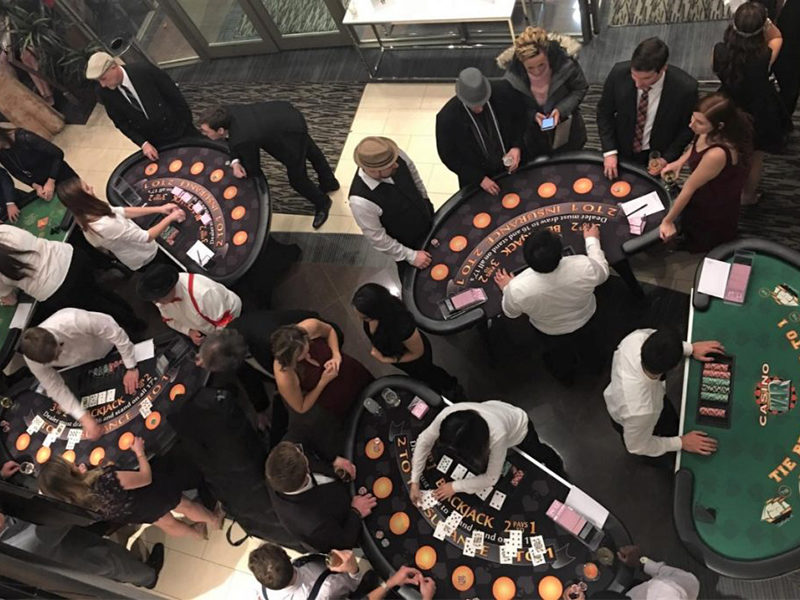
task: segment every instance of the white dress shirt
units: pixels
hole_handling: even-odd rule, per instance
[[[644,371],[641,361],[641,347],[655,329],[639,329],[631,333],[622,340],[614,353],[611,371],[611,381],[604,391],[604,396],[608,411],[612,419],[624,428],[623,436],[628,453],[656,457],[671,451],[681,450],[681,436],[669,437],[654,436],[653,431],[662,411],[666,389],[665,382],[651,377]],[[684,341],[683,348],[684,356],[692,356],[692,345]]]
[[[648,105],[646,119],[642,139],[642,151],[646,151],[650,149],[650,139],[652,130],[660,102],[661,95],[663,90],[666,70],[657,81],[650,87],[648,95]],[[636,98],[635,115],[638,115],[638,108],[642,93],[642,90],[637,88],[636,93]],[[604,156],[616,155],[618,151],[615,149],[603,153]]]
[[[138,93],[132,83],[124,67],[120,67],[123,73],[123,77],[122,81],[120,85],[126,89],[135,98],[138,103],[140,108],[147,118],[150,118],[144,106]],[[122,91],[119,92],[125,97]],[[129,100],[125,98],[127,102]]]
[[[648,560],[643,567],[644,572],[651,577],[651,579],[628,590],[625,594],[632,600],[697,600],[701,588],[698,579],[691,573],[677,568],[671,567],[662,562]]]
[[[367,199],[356,195],[351,195],[349,199],[351,211],[364,236],[368,239],[375,249],[389,256],[397,262],[404,261],[412,263],[419,249],[408,248],[395,239],[389,236],[381,222],[382,210],[378,205]],[[428,197],[424,184],[415,165],[404,151],[400,150],[399,155],[406,163],[416,187],[424,198]],[[381,183],[395,184],[393,178],[375,179],[365,173],[360,167],[357,174],[372,191]]]
[[[69,389],[57,369],[81,365],[105,357],[115,346],[118,351],[126,368],[133,369],[137,364],[134,352],[134,346],[127,335],[111,316],[103,313],[91,312],[74,308],[63,308],[38,325],[54,335],[60,346],[60,353],[54,361],[44,364],[25,358],[28,367],[44,388],[48,396],[58,403],[60,408],[78,421],[86,412],[76,397]]]
[[[224,327],[241,313],[241,302],[240,297],[220,283],[202,275],[181,272],[175,287],[176,298],[168,303],[156,303],[164,322],[170,327],[187,336],[191,330],[196,330],[207,335]],[[193,279],[191,295],[189,291],[190,283]]]
[[[609,266],[598,239],[591,237],[585,239],[587,255],[564,256],[555,270],[549,273],[540,273],[528,268],[513,278],[503,290],[502,307],[505,315],[513,319],[527,313],[533,327],[547,335],[562,335],[575,331],[587,323],[596,311],[595,287],[606,281],[609,275]]]
[[[104,216],[89,224],[87,229],[83,232],[86,239],[93,247],[105,249],[112,254],[127,267],[132,270],[137,270],[151,262],[158,252],[158,245],[156,241],[149,238],[148,232],[126,217],[124,207],[111,207],[113,216]]]
[[[307,600],[317,580],[326,567],[321,561],[311,561],[299,567],[295,567],[295,580],[288,586],[280,590],[269,590],[257,582],[255,599],[260,600]],[[363,574],[360,570],[357,574],[343,573],[331,573],[324,581],[317,596],[317,600],[337,600],[348,597],[360,584]],[[262,594],[266,590],[266,597]]]
[[[442,421],[452,413],[464,410],[474,410],[487,422],[489,430],[490,446],[488,465],[485,473],[454,481],[453,488],[456,492],[476,493],[487,487],[492,486],[497,482],[502,472],[508,449],[521,443],[527,434],[529,419],[527,414],[523,409],[501,401],[492,400],[478,403],[462,402],[443,409],[426,429],[417,437],[412,460],[411,482],[418,484],[429,454],[439,436]]]
[[[46,300],[55,293],[64,282],[72,260],[73,248],[70,244],[40,238],[16,226],[0,223],[0,243],[19,251],[28,253],[20,256],[20,260],[31,267],[22,279],[15,281],[0,274],[0,296],[6,296],[18,288],[38,301]]]

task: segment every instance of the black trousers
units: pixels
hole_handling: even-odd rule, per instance
[[[524,439],[517,447],[518,448],[546,466],[552,471],[562,476],[565,476],[563,461],[556,451],[548,445],[543,443],[539,438],[532,421],[528,421],[528,431]]]
[[[573,378],[579,368],[591,374],[599,373],[603,366],[605,361],[599,342],[597,328],[598,318],[596,312],[589,321],[574,332],[561,335],[552,335],[542,334],[543,338],[544,354],[543,358],[546,369],[558,380]]]
[[[669,398],[665,396],[663,400],[663,407],[653,431],[653,435],[661,437],[674,437],[679,434],[680,418],[672,403]],[[675,452],[668,452],[663,455],[656,457],[638,455],[641,460],[651,465],[663,468],[672,469],[675,463]],[[612,425],[624,441],[624,428],[611,418]]]
[[[424,383],[439,394],[449,395],[445,392],[454,392],[458,385],[458,380],[442,368],[433,363],[432,348],[429,340],[425,334],[420,331],[424,346],[424,351],[421,357],[413,361],[402,363],[395,363],[395,366],[406,373],[411,377]],[[455,398],[448,398],[454,401]]]
[[[322,151],[308,134],[303,134],[304,138],[296,140],[301,149],[296,160],[289,162],[284,162],[290,184],[293,189],[312,203],[317,211],[328,207],[329,197],[319,188],[331,186],[335,180],[334,174]],[[306,161],[309,161],[317,174],[320,186],[312,182],[308,175]]]

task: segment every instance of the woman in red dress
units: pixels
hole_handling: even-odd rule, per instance
[[[736,237],[738,228],[740,200],[742,190],[747,178],[747,162],[752,150],[753,130],[751,119],[723,94],[716,92],[700,100],[690,122],[690,127],[696,135],[692,144],[679,159],[667,165],[660,175],[671,172],[677,177],[687,161],[692,172],[660,225],[660,236],[666,242],[676,235],[675,222],[679,215],[686,249],[692,252],[705,252]]]

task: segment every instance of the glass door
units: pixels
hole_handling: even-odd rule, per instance
[[[273,39],[280,49],[295,49],[344,45],[351,43],[346,33],[339,25],[344,17],[344,8],[341,0],[247,0],[262,17]]]

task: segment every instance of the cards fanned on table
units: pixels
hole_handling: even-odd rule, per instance
[[[421,502],[420,502],[422,510],[427,510],[435,506],[439,503],[434,496],[432,490],[423,490],[421,493]]]

